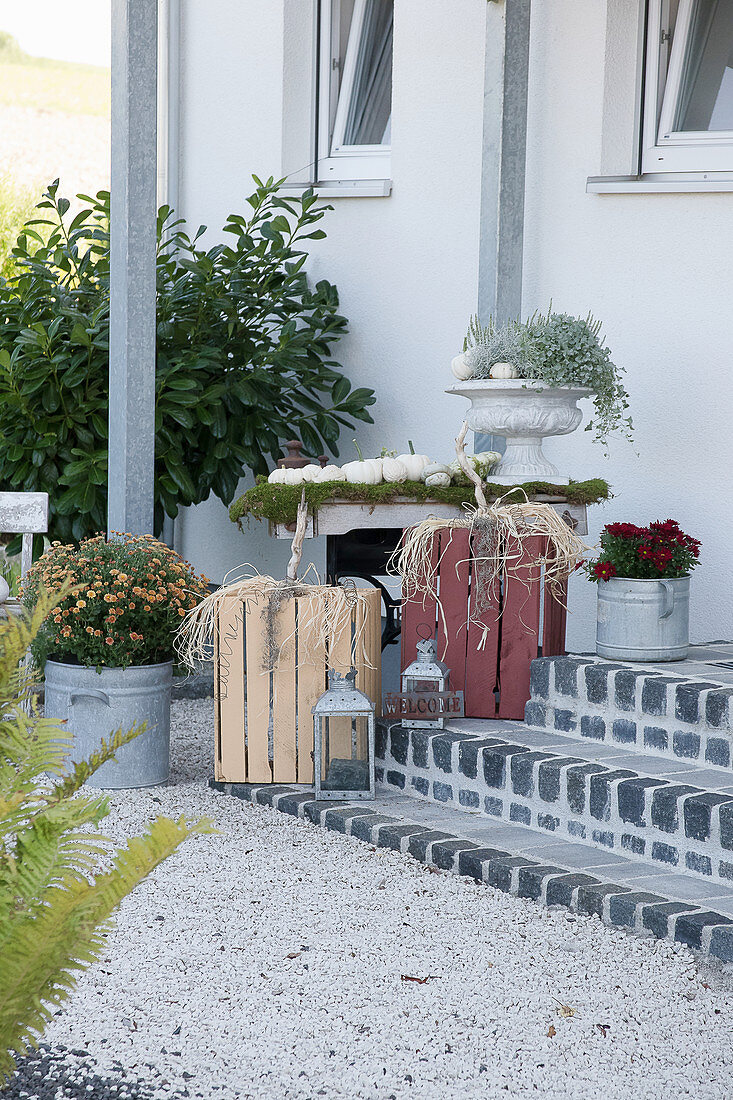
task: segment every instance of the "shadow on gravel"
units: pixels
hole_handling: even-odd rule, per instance
[[[62,1046],[52,1048],[42,1043],[37,1050],[20,1058],[15,1072],[4,1089],[0,1088],[0,1097],[5,1100],[97,1100],[201,1100],[202,1093],[176,1090],[152,1065],[148,1066],[150,1077],[147,1081],[128,1074],[120,1062],[114,1062],[112,1072],[98,1073],[96,1064],[87,1052],[80,1050],[68,1050]]]

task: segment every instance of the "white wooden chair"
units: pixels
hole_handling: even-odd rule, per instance
[[[21,569],[21,580],[24,579],[32,564],[33,535],[47,533],[48,527],[48,493],[0,492],[0,534],[22,534]]]

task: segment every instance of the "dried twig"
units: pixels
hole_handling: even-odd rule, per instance
[[[302,557],[304,540],[307,527],[308,513],[305,495],[305,488],[303,488],[300,501],[298,507],[295,532],[291,546],[291,557],[288,564],[286,574],[287,580],[295,582]]]
[[[457,458],[465,474],[474,485],[478,510],[484,512],[488,512],[489,508],[483,489],[483,484],[479,475],[475,469],[465,456],[465,439],[468,429],[468,421],[464,420],[460,433],[455,442]]]

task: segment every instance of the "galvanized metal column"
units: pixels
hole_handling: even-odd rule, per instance
[[[485,321],[491,316],[501,323],[520,315],[522,306],[522,280],[529,54],[531,0],[507,0],[488,4],[485,65],[484,124],[481,195],[478,315]]]
[[[157,51],[157,0],[112,0],[112,114],[111,223],[108,529],[140,534],[153,532],[156,305]]]
[[[525,179],[531,0],[505,0],[487,4],[484,103],[484,126],[482,164],[478,293],[478,314],[484,325],[491,315],[499,324],[521,315],[522,301]],[[474,448],[505,451],[504,437],[477,434]]]

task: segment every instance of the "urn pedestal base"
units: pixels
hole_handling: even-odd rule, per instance
[[[489,476],[489,481],[504,485],[514,485],[532,481],[541,481],[560,486],[567,486],[570,480],[568,476],[560,474],[556,466],[548,461],[542,450],[542,437],[526,438],[506,438],[506,450],[499,463]]]
[[[589,396],[590,390],[580,387],[543,387],[530,380],[506,380],[474,379],[453,385],[446,392],[465,397],[472,403],[465,417],[469,427],[476,432],[484,432],[506,437],[506,453],[490,476],[490,481],[505,485],[516,485],[531,481],[540,481],[558,485],[567,485],[571,479],[548,461],[542,450],[543,438],[572,433],[581,424],[582,414],[576,403],[579,399]]]

